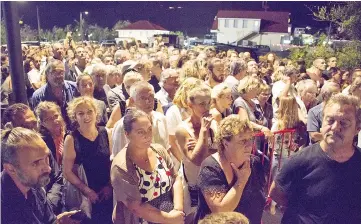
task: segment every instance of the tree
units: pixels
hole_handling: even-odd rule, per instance
[[[361,2],[350,1],[348,2],[344,2],[337,5],[317,7],[316,9],[310,9],[314,15],[314,19],[318,21],[327,21],[335,25],[337,32],[340,37],[346,38],[354,40],[361,40],[361,28],[359,24],[361,23],[361,14],[359,13],[361,10]]]
[[[361,49],[361,41],[350,41],[343,46],[338,48],[332,48],[328,45],[324,43],[327,38],[325,34],[322,34],[314,46],[308,46],[296,48],[291,49],[290,58],[291,60],[296,61],[299,59],[304,59],[307,67],[311,67],[312,63],[316,58],[320,57],[326,59],[335,56],[338,60],[337,65],[342,68],[350,70],[355,68],[359,68],[361,65],[361,54],[359,53]]]
[[[21,25],[20,32],[21,40],[24,41],[32,41],[37,40],[37,38],[38,34],[36,30],[32,29],[31,28],[29,25],[25,24],[22,27]]]
[[[6,29],[5,22],[2,18],[1,20],[1,31],[0,29],[1,33],[1,44],[6,44],[7,42]]]
[[[120,20],[118,21],[117,21],[115,25],[114,25],[112,29],[115,31],[125,27],[131,24],[129,20]]]

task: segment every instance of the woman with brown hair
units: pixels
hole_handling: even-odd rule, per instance
[[[251,224],[260,224],[265,203],[265,195],[263,190],[265,185],[265,173],[264,168],[259,157],[251,155],[254,138],[252,126],[247,118],[242,118],[237,115],[230,115],[221,121],[216,137],[217,148],[217,152],[207,157],[202,163],[197,182],[199,189],[198,193],[199,197],[199,201],[194,223],[202,219],[207,215],[212,213],[229,212],[233,211],[242,213],[249,219]]]
[[[111,170],[111,181],[114,188],[115,196],[117,202],[114,211],[114,223],[126,224],[176,223],[184,223],[183,202],[183,194],[180,176],[178,177],[172,161],[166,149],[158,144],[152,144],[152,124],[149,116],[143,111],[132,108],[129,108],[124,117],[124,129],[129,142],[114,158]]]

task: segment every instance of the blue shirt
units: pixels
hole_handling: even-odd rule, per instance
[[[59,102],[53,93],[51,89],[51,86],[47,83],[34,92],[30,104],[32,109],[35,110],[36,107],[40,102],[45,101],[49,101],[57,103],[61,109],[62,115],[67,125],[68,129],[70,128],[70,121],[67,115],[66,109],[69,102],[79,95],[76,84],[75,82],[65,80],[64,83],[63,99],[62,102]]]

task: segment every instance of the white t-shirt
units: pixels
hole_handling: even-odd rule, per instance
[[[41,80],[41,75],[40,71],[36,69],[32,69],[32,70],[28,72],[28,78],[31,84],[40,82]]]
[[[161,113],[154,111],[152,111],[152,120],[153,124],[152,143],[156,143],[162,145],[167,151],[169,147],[169,137],[166,120],[164,115]],[[123,120],[124,122],[124,117],[117,121],[114,127],[112,140],[113,144],[111,159],[113,159],[121,149],[123,149],[129,141],[126,136],[125,134],[124,125]]]
[[[183,110],[182,111],[179,108],[177,105],[173,105],[167,110],[166,114],[166,118],[169,135],[175,135],[178,125],[184,120],[188,117],[185,111]],[[183,115],[182,117],[182,112],[183,111]]]
[[[286,83],[281,80],[275,82],[272,88],[272,96],[273,118],[273,123],[276,121],[278,109],[279,107],[279,99],[278,99],[280,95],[285,88],[286,87]],[[297,92],[294,86],[292,85],[291,84],[288,95],[291,95],[295,97],[296,101],[300,108],[300,114],[306,121],[307,119],[307,110],[305,105],[301,99],[297,94]]]

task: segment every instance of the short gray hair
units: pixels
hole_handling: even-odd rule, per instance
[[[15,128],[2,130],[1,133],[1,155],[2,163],[7,163],[12,165],[18,167],[18,158],[17,151],[25,147],[29,147],[34,145],[38,140],[43,141],[42,138],[39,133],[36,132],[32,130],[21,127],[17,127]]]
[[[45,75],[48,76],[57,66],[61,64],[65,69],[64,63],[62,61],[55,59],[52,60],[51,59],[45,69]]]
[[[163,70],[161,74],[160,82],[163,86],[164,83],[168,78],[179,77],[179,75],[176,69],[167,69]]]
[[[108,69],[107,66],[102,63],[97,63],[99,64],[95,64],[92,69],[91,74],[91,76],[93,76],[98,73],[102,73],[106,74],[108,73]]]
[[[331,97],[324,106],[323,111],[325,111],[327,107],[337,104],[341,106],[349,105],[355,109],[356,127],[359,128],[361,128],[361,113],[360,104],[358,98],[354,96],[347,95],[340,93],[339,93],[332,96]]]
[[[130,90],[130,94],[129,94],[131,98],[136,99],[137,94],[142,90],[144,89],[148,89],[153,91],[154,94],[154,87],[146,81],[140,81],[135,83],[131,86]]]
[[[107,71],[108,71],[107,76],[113,76],[117,74],[121,76],[122,76],[121,71],[119,68],[113,65],[106,65]]]
[[[316,88],[317,90],[317,86],[315,82],[311,79],[304,79],[306,80],[301,80],[296,86],[297,91],[300,96],[306,89],[307,89],[312,86]]]
[[[246,71],[247,69],[247,65],[244,60],[234,60],[236,61],[232,61],[230,65],[230,75],[234,76],[238,74],[242,71]]]
[[[320,91],[320,95],[322,99],[323,102],[327,102],[331,97],[333,95],[340,92],[340,87],[337,83],[331,82],[326,82],[322,87]],[[336,91],[337,90],[339,91]]]
[[[127,82],[128,80],[133,79],[139,81],[143,81],[143,78],[139,72],[131,71],[129,72],[128,72],[124,75],[123,79],[123,83]]]

